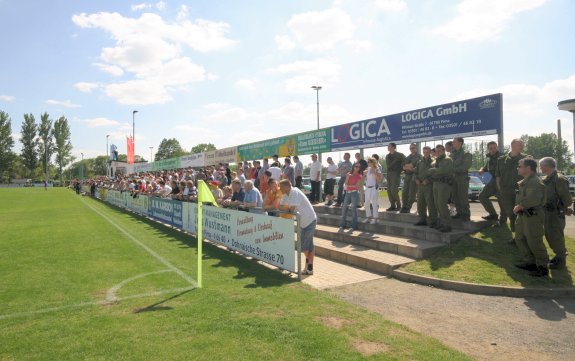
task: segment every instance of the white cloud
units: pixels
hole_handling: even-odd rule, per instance
[[[402,11],[407,10],[408,6],[406,1],[402,0],[376,0],[375,3],[376,6],[384,11],[389,12],[398,12]]]
[[[230,26],[223,22],[216,22],[203,19],[189,20],[187,7],[182,5],[175,22],[165,21],[159,14],[145,13],[136,18],[125,17],[120,14],[104,12],[89,14],[84,13],[73,15],[72,22],[82,28],[95,28],[104,30],[110,34],[116,44],[102,48],[100,55],[101,62],[93,64],[103,71],[118,76],[131,75],[136,79],[104,85],[105,94],[116,99],[120,104],[161,104],[172,100],[171,92],[187,88],[190,83],[218,79],[215,74],[206,72],[203,66],[194,63],[184,52],[188,49],[203,52],[218,51],[228,49],[236,42],[226,37]],[[165,2],[160,1],[155,6],[160,10],[166,7]],[[125,94],[125,90],[137,90],[133,93]],[[143,84],[149,88],[138,87]]]
[[[356,52],[367,52],[372,50],[373,48],[373,43],[368,40],[349,40],[348,42],[347,40],[347,45],[353,50]]]
[[[165,10],[167,6],[167,3],[164,1],[160,1],[155,4],[156,9],[160,10],[161,11]]]
[[[142,3],[140,4],[131,5],[131,10],[134,11],[138,11],[148,9],[152,7],[152,4]]]
[[[330,58],[322,58],[311,61],[297,61],[292,63],[280,65],[270,70],[270,72],[289,76],[284,82],[284,87],[288,92],[301,93],[309,92],[312,85],[320,85],[325,87],[329,87],[333,86],[339,82],[341,70],[341,66],[337,60]]]
[[[92,91],[93,90],[98,88],[99,87],[98,83],[86,82],[78,82],[74,84],[74,87],[80,91],[86,93],[91,93]]]
[[[50,100],[46,100],[44,103],[51,105],[62,106],[68,108],[77,108],[81,107],[81,105],[72,103],[70,100],[60,100],[48,99]]]
[[[295,44],[288,35],[276,35],[275,40],[276,44],[279,50],[291,50],[295,48]]]
[[[346,12],[339,8],[332,8],[324,11],[312,11],[294,15],[290,19],[287,24],[289,30],[291,34],[291,38],[284,35],[276,37],[276,42],[281,49],[287,49],[291,46],[290,42],[295,42],[304,49],[308,51],[324,51],[334,48],[339,42],[351,39],[354,33],[355,27],[351,18]]]
[[[240,89],[247,90],[255,90],[257,81],[256,79],[239,79],[239,80],[235,82],[235,87]]]
[[[16,98],[14,96],[4,95],[0,95],[0,100],[7,102],[11,102],[15,100]]]
[[[120,122],[107,118],[103,117],[99,117],[97,118],[83,119],[79,121],[85,124],[89,127],[91,128],[98,127],[113,126],[117,126],[121,124]]]
[[[475,41],[483,41],[497,38],[516,14],[542,6],[547,0],[464,0],[458,4],[456,17],[446,24],[433,29],[432,33],[436,35],[441,35],[455,40],[460,42]]]
[[[123,75],[124,74],[124,70],[119,66],[115,65],[100,63],[93,63],[93,65],[97,67],[102,71],[118,77]]]
[[[163,104],[172,100],[172,96],[168,93],[167,88],[162,84],[157,82],[146,80],[134,80],[125,82],[109,84],[105,86],[105,94],[115,99],[118,103],[126,105],[140,105]]]

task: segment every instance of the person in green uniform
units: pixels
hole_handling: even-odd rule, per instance
[[[414,225],[419,226],[428,225],[432,227],[437,225],[437,210],[433,198],[433,184],[429,176],[428,171],[432,166],[433,159],[431,156],[431,149],[428,145],[423,148],[423,157],[417,162],[414,175],[417,186],[417,210],[419,217],[419,221]]]
[[[546,195],[545,214],[545,237],[549,245],[555,254],[549,263],[549,268],[555,269],[565,267],[566,251],[564,234],[565,222],[565,216],[573,214],[570,206],[573,201],[572,197],[569,191],[569,181],[562,175],[557,173],[555,159],[550,157],[545,157],[539,160],[539,165],[542,173],[546,175],[543,181],[545,188]]]
[[[497,160],[496,175],[496,182],[498,190],[500,194],[500,200],[503,210],[504,215],[509,216],[511,232],[515,232],[515,221],[517,217],[513,210],[515,203],[515,198],[518,182],[522,179],[518,174],[517,169],[519,161],[530,156],[523,153],[524,143],[521,139],[514,139],[511,143],[511,151],[507,154],[503,155]],[[509,243],[514,243],[514,241],[510,239]],[[505,221],[501,224],[506,224],[506,219]]]
[[[454,178],[452,188],[452,196],[457,212],[453,217],[461,219],[464,221],[470,221],[469,190],[469,177],[468,172],[472,162],[472,155],[463,148],[464,140],[462,137],[455,137],[453,140],[453,150],[450,155],[453,162]]]
[[[417,144],[413,143],[410,146],[410,153],[404,160],[402,166],[404,173],[404,182],[402,192],[402,202],[403,206],[400,211],[400,213],[410,213],[412,206],[415,201],[417,192],[417,185],[415,181],[416,177],[414,176],[414,172],[417,162],[421,159],[421,155],[417,151]]]
[[[486,172],[490,173],[491,177],[490,181],[485,185],[478,198],[484,209],[488,212],[487,216],[481,217],[486,220],[498,220],[498,214],[490,199],[492,196],[496,196],[499,204],[500,213],[503,218],[505,218],[503,210],[500,201],[499,193],[497,188],[496,175],[497,160],[501,155],[498,150],[497,142],[491,141],[487,144],[488,149],[488,153],[486,154],[487,162],[479,171],[481,177]]]
[[[546,198],[545,187],[543,183],[539,178],[537,174],[537,162],[533,159],[526,158],[519,160],[517,172],[523,179],[518,182],[518,190],[513,211],[513,213],[517,216],[515,228],[516,232],[515,242],[520,252],[522,259],[521,263],[516,264],[516,267],[530,271],[530,275],[537,277],[542,277],[547,276],[549,272],[548,267],[549,259],[546,247],[543,241],[545,217],[545,213],[543,208],[546,203]]]
[[[387,211],[397,211],[401,209],[401,202],[399,196],[399,187],[403,161],[405,157],[404,155],[396,150],[397,147],[395,143],[389,143],[387,147],[389,152],[386,156],[385,160],[387,165],[387,191],[389,200],[391,204]]]
[[[451,194],[451,185],[453,181],[453,163],[450,157],[446,156],[445,151],[445,147],[442,145],[436,145],[436,152],[437,156],[430,169],[428,169],[428,174],[433,182],[433,198],[436,209],[439,216],[439,223],[434,228],[435,228],[442,232],[451,232],[451,221],[448,206],[448,201]]]

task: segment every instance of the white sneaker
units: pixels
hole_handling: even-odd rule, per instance
[[[338,229],[338,233],[340,233],[344,231],[344,228],[343,227],[339,227]]]
[[[365,219],[364,218],[363,223],[367,223],[370,222],[371,217],[369,217]]]

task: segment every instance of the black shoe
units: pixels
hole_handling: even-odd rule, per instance
[[[532,271],[531,271],[529,275],[533,277],[547,277],[549,274],[549,269],[545,266],[536,266],[536,269]]]
[[[393,207],[389,207],[391,208],[386,209],[386,211],[397,211],[397,208]]]
[[[335,202],[334,207],[340,207],[343,205],[340,203],[336,203]]]
[[[430,223],[429,228],[436,229],[437,229],[441,226],[440,225],[436,224],[431,224]]]
[[[452,228],[449,226],[442,226],[437,229],[442,233],[447,233],[452,231]]]
[[[428,224],[424,221],[419,221],[413,225],[417,226],[425,226]]]
[[[496,221],[499,219],[498,215],[496,214],[494,215],[482,216],[482,219],[489,221],[491,220]]]
[[[549,262],[548,268],[551,269],[560,269],[565,267],[566,266],[566,262],[565,258],[561,258],[555,257]]]
[[[408,209],[403,209],[403,207],[400,211],[400,213],[405,213],[403,214],[407,213],[410,213],[410,210]]]
[[[537,265],[536,264],[522,263],[518,263],[514,265],[517,268],[529,271],[533,271],[537,269]]]
[[[331,200],[327,202],[326,205],[327,206],[331,206],[333,203],[333,201]]]
[[[505,217],[500,217],[499,220],[499,225],[506,225],[507,223],[507,218]]]

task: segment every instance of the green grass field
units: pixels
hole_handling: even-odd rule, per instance
[[[407,265],[403,269],[413,273],[445,279],[484,284],[529,287],[552,287],[556,288],[575,287],[572,273],[575,268],[575,260],[573,256],[567,257],[567,268],[550,271],[550,278],[536,278],[529,276],[527,272],[519,269],[513,265],[519,261],[519,253],[516,246],[506,243],[512,236],[509,228],[504,226],[492,226],[472,235],[465,237],[459,241],[440,250],[429,258]],[[566,248],[572,252],[575,248],[575,239],[566,237]],[[547,245],[549,256],[553,257],[553,252]]]
[[[194,288],[196,261],[195,239],[180,232],[62,189],[0,189],[0,360],[361,360],[468,360],[466,356],[443,345],[435,340],[383,319],[378,315],[346,303],[327,293],[315,290],[275,271],[211,245],[204,246],[204,289]]]

